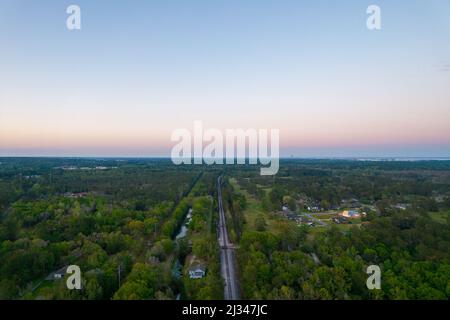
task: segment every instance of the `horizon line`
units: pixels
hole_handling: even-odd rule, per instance
[[[450,156],[281,156],[277,159],[284,160],[296,160],[294,159],[302,160],[365,160],[378,159],[382,160],[405,159],[432,160],[440,160],[445,161],[450,160]],[[117,159],[172,159],[170,156],[36,156],[32,155],[28,156],[0,156],[0,159],[8,159],[15,158],[30,159],[34,158],[49,159],[110,159],[112,160]],[[257,158],[248,158],[250,157],[240,158],[234,157],[233,160],[240,159],[259,159]],[[200,159],[195,157],[191,157],[191,160]],[[177,159],[181,159],[183,157],[177,157]],[[215,158],[206,158],[210,160]],[[224,157],[223,160],[228,159]]]

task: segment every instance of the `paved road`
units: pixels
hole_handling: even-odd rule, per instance
[[[301,215],[305,215],[306,216],[318,224],[320,224],[322,226],[327,226],[327,224],[319,219],[318,219],[314,217],[311,214],[304,212],[302,213],[301,214]]]
[[[233,244],[229,240],[227,228],[225,215],[223,207],[221,189],[221,177],[219,177],[217,182],[218,186],[218,190],[219,222],[219,243],[221,250],[220,256],[221,262],[221,270],[222,276],[224,280],[224,296],[225,300],[235,300],[239,299],[239,287],[236,275],[235,267],[236,263],[234,248]]]

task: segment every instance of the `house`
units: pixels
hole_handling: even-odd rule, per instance
[[[360,204],[359,200],[355,199],[351,199],[351,200],[349,204],[349,208],[352,209],[358,208],[361,207],[361,202]]]
[[[192,279],[198,279],[203,278],[206,274],[206,267],[202,265],[194,265],[196,266],[191,266],[189,269],[189,277]]]
[[[348,224],[348,219],[345,217],[340,215],[336,217],[334,217],[333,216],[332,221],[337,224]]]
[[[398,203],[394,205],[394,208],[401,210],[406,210],[407,208],[407,204],[399,203]]]
[[[61,268],[60,269],[53,272],[48,275],[45,279],[46,280],[51,280],[49,281],[58,280],[64,278],[65,275],[67,271],[68,266],[65,266]]]
[[[303,220],[301,219],[303,218],[300,217],[296,218],[295,222],[299,225],[301,224]]]
[[[63,196],[74,199],[81,198],[88,196],[89,193],[87,192],[72,193],[68,192],[70,193],[67,193]]]
[[[344,210],[341,214],[341,216],[352,219],[359,218],[361,217],[361,214],[358,212],[354,210]]]
[[[155,256],[151,256],[148,258],[148,262],[151,264],[159,264],[160,262],[159,258]]]

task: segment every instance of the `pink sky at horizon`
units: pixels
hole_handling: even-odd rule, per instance
[[[0,156],[31,155],[94,156],[168,156],[174,143],[170,140],[173,130],[181,128],[192,130],[194,120],[202,120],[205,128],[230,129],[279,129],[281,154],[298,156],[322,154],[450,156],[450,1],[380,1],[384,23],[380,31],[369,31],[366,26],[367,6],[359,1],[347,1],[338,5],[317,0],[309,2],[249,1],[245,3],[222,1],[206,4],[202,1],[191,4],[176,0],[170,4],[162,1],[142,2],[138,5],[129,5],[125,2],[111,2],[107,7],[97,2],[79,0],[83,13],[83,26],[81,31],[68,31],[65,27],[65,5],[5,0],[0,3],[0,142]]]

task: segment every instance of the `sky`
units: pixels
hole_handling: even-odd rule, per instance
[[[174,143],[170,140],[172,131],[181,128],[192,130],[194,120],[201,120],[206,128],[231,128],[280,129],[280,155],[300,157],[404,156],[415,157],[450,157],[450,0],[345,1],[254,0],[62,1],[0,0],[0,156],[169,156]],[[68,30],[66,7],[76,3],[81,9],[81,30]],[[381,8],[381,30],[370,30],[366,27],[367,7],[374,4]]]

